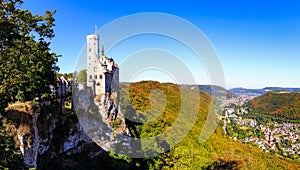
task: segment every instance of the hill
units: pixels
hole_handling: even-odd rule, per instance
[[[266,87],[262,89],[253,89],[239,88],[235,88],[228,90],[231,92],[236,95],[246,95],[257,96],[262,95],[270,91],[280,91],[293,92],[300,91],[300,88],[292,88],[276,87]]]
[[[251,100],[250,103],[251,112],[254,113],[259,113],[272,115],[278,118],[281,118],[293,120],[298,120],[300,117],[300,93],[298,92],[293,92],[271,91],[273,92],[268,92],[265,94],[257,97]]]
[[[164,111],[152,121],[146,123],[132,124],[134,130],[136,131],[131,133],[135,136],[144,137],[155,136],[174,126],[174,122],[177,118],[181,104],[180,97],[180,90],[191,96],[190,101],[185,101],[188,106],[199,105],[198,101],[193,99],[194,97],[199,98],[201,103],[196,120],[188,134],[168,152],[152,157],[147,158],[142,161],[146,166],[142,168],[167,169],[295,169],[300,168],[299,161],[293,161],[287,158],[278,157],[264,152],[258,148],[250,145],[240,143],[232,140],[224,134],[221,128],[219,126],[206,142],[202,143],[199,142],[199,137],[208,115],[209,109],[211,105],[211,97],[209,94],[202,91],[196,94],[192,91],[186,89],[186,86],[180,86],[168,83],[166,84],[150,81],[144,81],[142,82],[134,83],[130,84],[128,92],[130,97],[130,100],[134,108],[138,110],[138,113],[146,117],[152,113],[145,111],[150,108],[149,97],[151,90],[156,89],[160,89],[166,95],[167,103]],[[189,112],[188,107],[182,111],[186,116],[186,120],[189,121]],[[161,96],[155,94],[151,100],[157,101]],[[165,140],[168,144],[171,141]],[[124,95],[123,89],[121,89],[123,94]]]
[[[203,91],[215,96],[221,96],[232,97],[233,95],[233,93],[226,89],[222,87],[213,85],[198,85],[198,88]]]

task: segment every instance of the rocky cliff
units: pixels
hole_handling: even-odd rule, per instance
[[[29,103],[15,103],[10,105],[6,110],[8,120],[5,125],[6,129],[10,132],[10,135],[14,137],[15,141],[23,155],[25,164],[29,167],[35,167],[39,169],[49,168],[49,163],[58,162],[60,167],[67,166],[73,166],[76,162],[76,161],[72,163],[71,159],[63,161],[64,157],[71,156],[85,152],[88,157],[93,158],[102,153],[104,151],[94,143],[86,134],[80,125],[76,115],[72,112],[68,110],[65,114],[61,114],[61,110],[59,101],[52,101],[50,105],[40,107],[38,113],[34,111]],[[66,161],[68,165],[61,164]]]
[[[73,94],[74,101],[77,105],[76,110],[77,115],[73,110],[62,108],[61,99],[52,100],[48,102],[37,103],[34,107],[31,102],[21,103],[15,103],[6,108],[6,113],[5,117],[9,120],[5,124],[6,129],[14,139],[23,156],[25,164],[29,167],[34,167],[38,169],[64,169],[70,167],[85,167],[93,165],[93,167],[111,167],[109,161],[105,162],[101,161],[96,163],[91,163],[92,159],[106,158],[110,157],[107,151],[111,148],[111,143],[121,143],[126,145],[128,139],[120,138],[115,139],[117,135],[125,131],[126,127],[123,115],[114,113],[119,110],[118,105],[113,98],[104,105],[99,102],[99,96],[93,97],[89,94],[92,89],[84,88]]]

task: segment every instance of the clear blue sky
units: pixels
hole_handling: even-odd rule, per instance
[[[227,88],[237,87],[256,88],[271,86],[300,87],[300,1],[282,0],[266,1],[251,0],[197,1],[184,0],[186,1],[162,0],[141,1],[133,0],[121,1],[111,0],[107,1],[93,0],[45,0],[41,1],[33,0],[25,0],[22,8],[28,9],[34,13],[42,14],[44,10],[57,10],[55,32],[56,36],[52,41],[52,50],[57,53],[63,55],[59,62],[61,72],[73,72],[79,54],[81,49],[85,44],[85,38],[87,34],[94,32],[94,24],[100,27],[114,20],[127,15],[142,12],[159,12],[172,14],[187,20],[195,25],[208,37],[218,53],[224,71]],[[208,84],[208,81],[199,79],[196,83],[203,84]]]

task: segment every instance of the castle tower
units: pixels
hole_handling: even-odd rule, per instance
[[[95,74],[95,71],[97,71],[97,64],[96,64],[99,57],[99,35],[95,34],[89,34],[91,35],[87,35],[87,86],[92,88],[92,89],[95,94],[95,86],[96,84],[95,79],[98,79],[97,74]]]
[[[92,88],[94,93],[94,95],[98,95],[103,99],[105,103],[112,93],[113,93],[117,94],[115,96],[118,100],[119,94],[119,70],[118,66],[114,61],[112,58],[107,58],[109,57],[105,56],[104,45],[102,45],[101,55],[99,55],[100,50],[99,45],[99,35],[95,34],[91,34],[87,36],[87,65],[88,63],[87,70],[87,86]]]

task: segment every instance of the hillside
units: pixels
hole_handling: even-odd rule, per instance
[[[156,137],[156,143],[142,143],[142,150],[148,150],[149,152],[158,153],[159,149],[167,152],[154,156],[143,158],[130,158],[120,155],[116,155],[111,152],[106,152],[100,148],[88,138],[80,126],[75,114],[71,112],[64,115],[60,114],[59,103],[54,102],[49,106],[43,108],[38,120],[37,124],[40,140],[39,147],[38,162],[40,169],[159,169],[300,169],[299,161],[292,160],[267,153],[256,147],[248,144],[244,144],[232,140],[227,136],[223,134],[223,130],[219,126],[216,130],[205,143],[199,142],[199,137],[207,119],[211,98],[210,94],[200,91],[195,91],[185,86],[182,87],[174,84],[151,81],[143,81],[136,83],[122,85],[120,90],[121,110],[125,115],[127,119],[126,123],[130,131],[131,136],[141,139],[151,137]],[[34,130],[32,127],[32,116],[29,104],[15,104],[7,108],[7,121],[2,120],[2,122],[7,122],[4,128],[10,127],[12,135],[18,143],[18,133],[24,132],[23,136],[27,139],[34,139]],[[198,108],[198,113],[195,118],[195,123],[191,114],[192,108]],[[160,140],[163,135],[159,135],[169,130],[169,132],[165,140]],[[190,98],[184,101],[181,100],[181,93]],[[0,135],[1,139],[6,139],[6,137],[1,131]],[[19,150],[20,143],[14,147]],[[181,139],[175,138],[179,136],[185,136]],[[27,131],[21,129],[28,126]],[[0,146],[0,153],[4,152]],[[30,145],[24,148],[30,149]],[[168,152],[168,146],[172,146]],[[181,116],[181,121],[177,118]],[[173,139],[177,140],[174,144]],[[131,103],[129,106],[128,99]],[[36,146],[33,142],[32,146]],[[187,132],[186,135],[182,132]]]
[[[200,97],[200,106],[196,120],[188,134],[177,144],[169,151],[156,157],[146,158],[147,166],[143,168],[168,169],[172,168],[177,169],[295,169],[300,168],[299,162],[281,158],[262,151],[260,149],[250,145],[240,143],[232,140],[223,134],[220,126],[205,143],[199,143],[199,137],[207,116],[209,110],[211,98],[209,94],[200,91],[198,94],[192,94],[193,92],[177,85],[171,84],[161,84],[157,82],[144,82],[134,83],[129,85],[129,95],[133,107],[137,109],[139,113],[147,117],[148,112],[146,110],[150,108],[148,95],[150,91],[154,89],[159,89],[164,92],[168,100],[164,111],[155,121],[139,124],[133,124],[134,129],[137,129],[133,134],[140,137],[147,137],[157,135],[174,125],[174,121],[177,117],[181,101],[180,102],[179,90],[183,91],[191,96],[191,99],[186,104],[191,106],[199,104],[194,102],[193,97]],[[184,114],[188,114],[190,111],[183,109]],[[153,100],[159,100],[155,95]]]
[[[232,97],[233,95],[233,93],[226,89],[222,87],[213,85],[198,85],[198,88],[203,91],[215,96],[221,96]]]
[[[298,120],[300,117],[300,93],[295,92],[289,93],[291,92],[278,92],[274,91],[276,92],[269,92],[263,95],[257,97],[250,101],[250,107],[252,111],[250,112],[255,113],[259,113],[272,115],[279,118],[289,119],[294,120]]]

